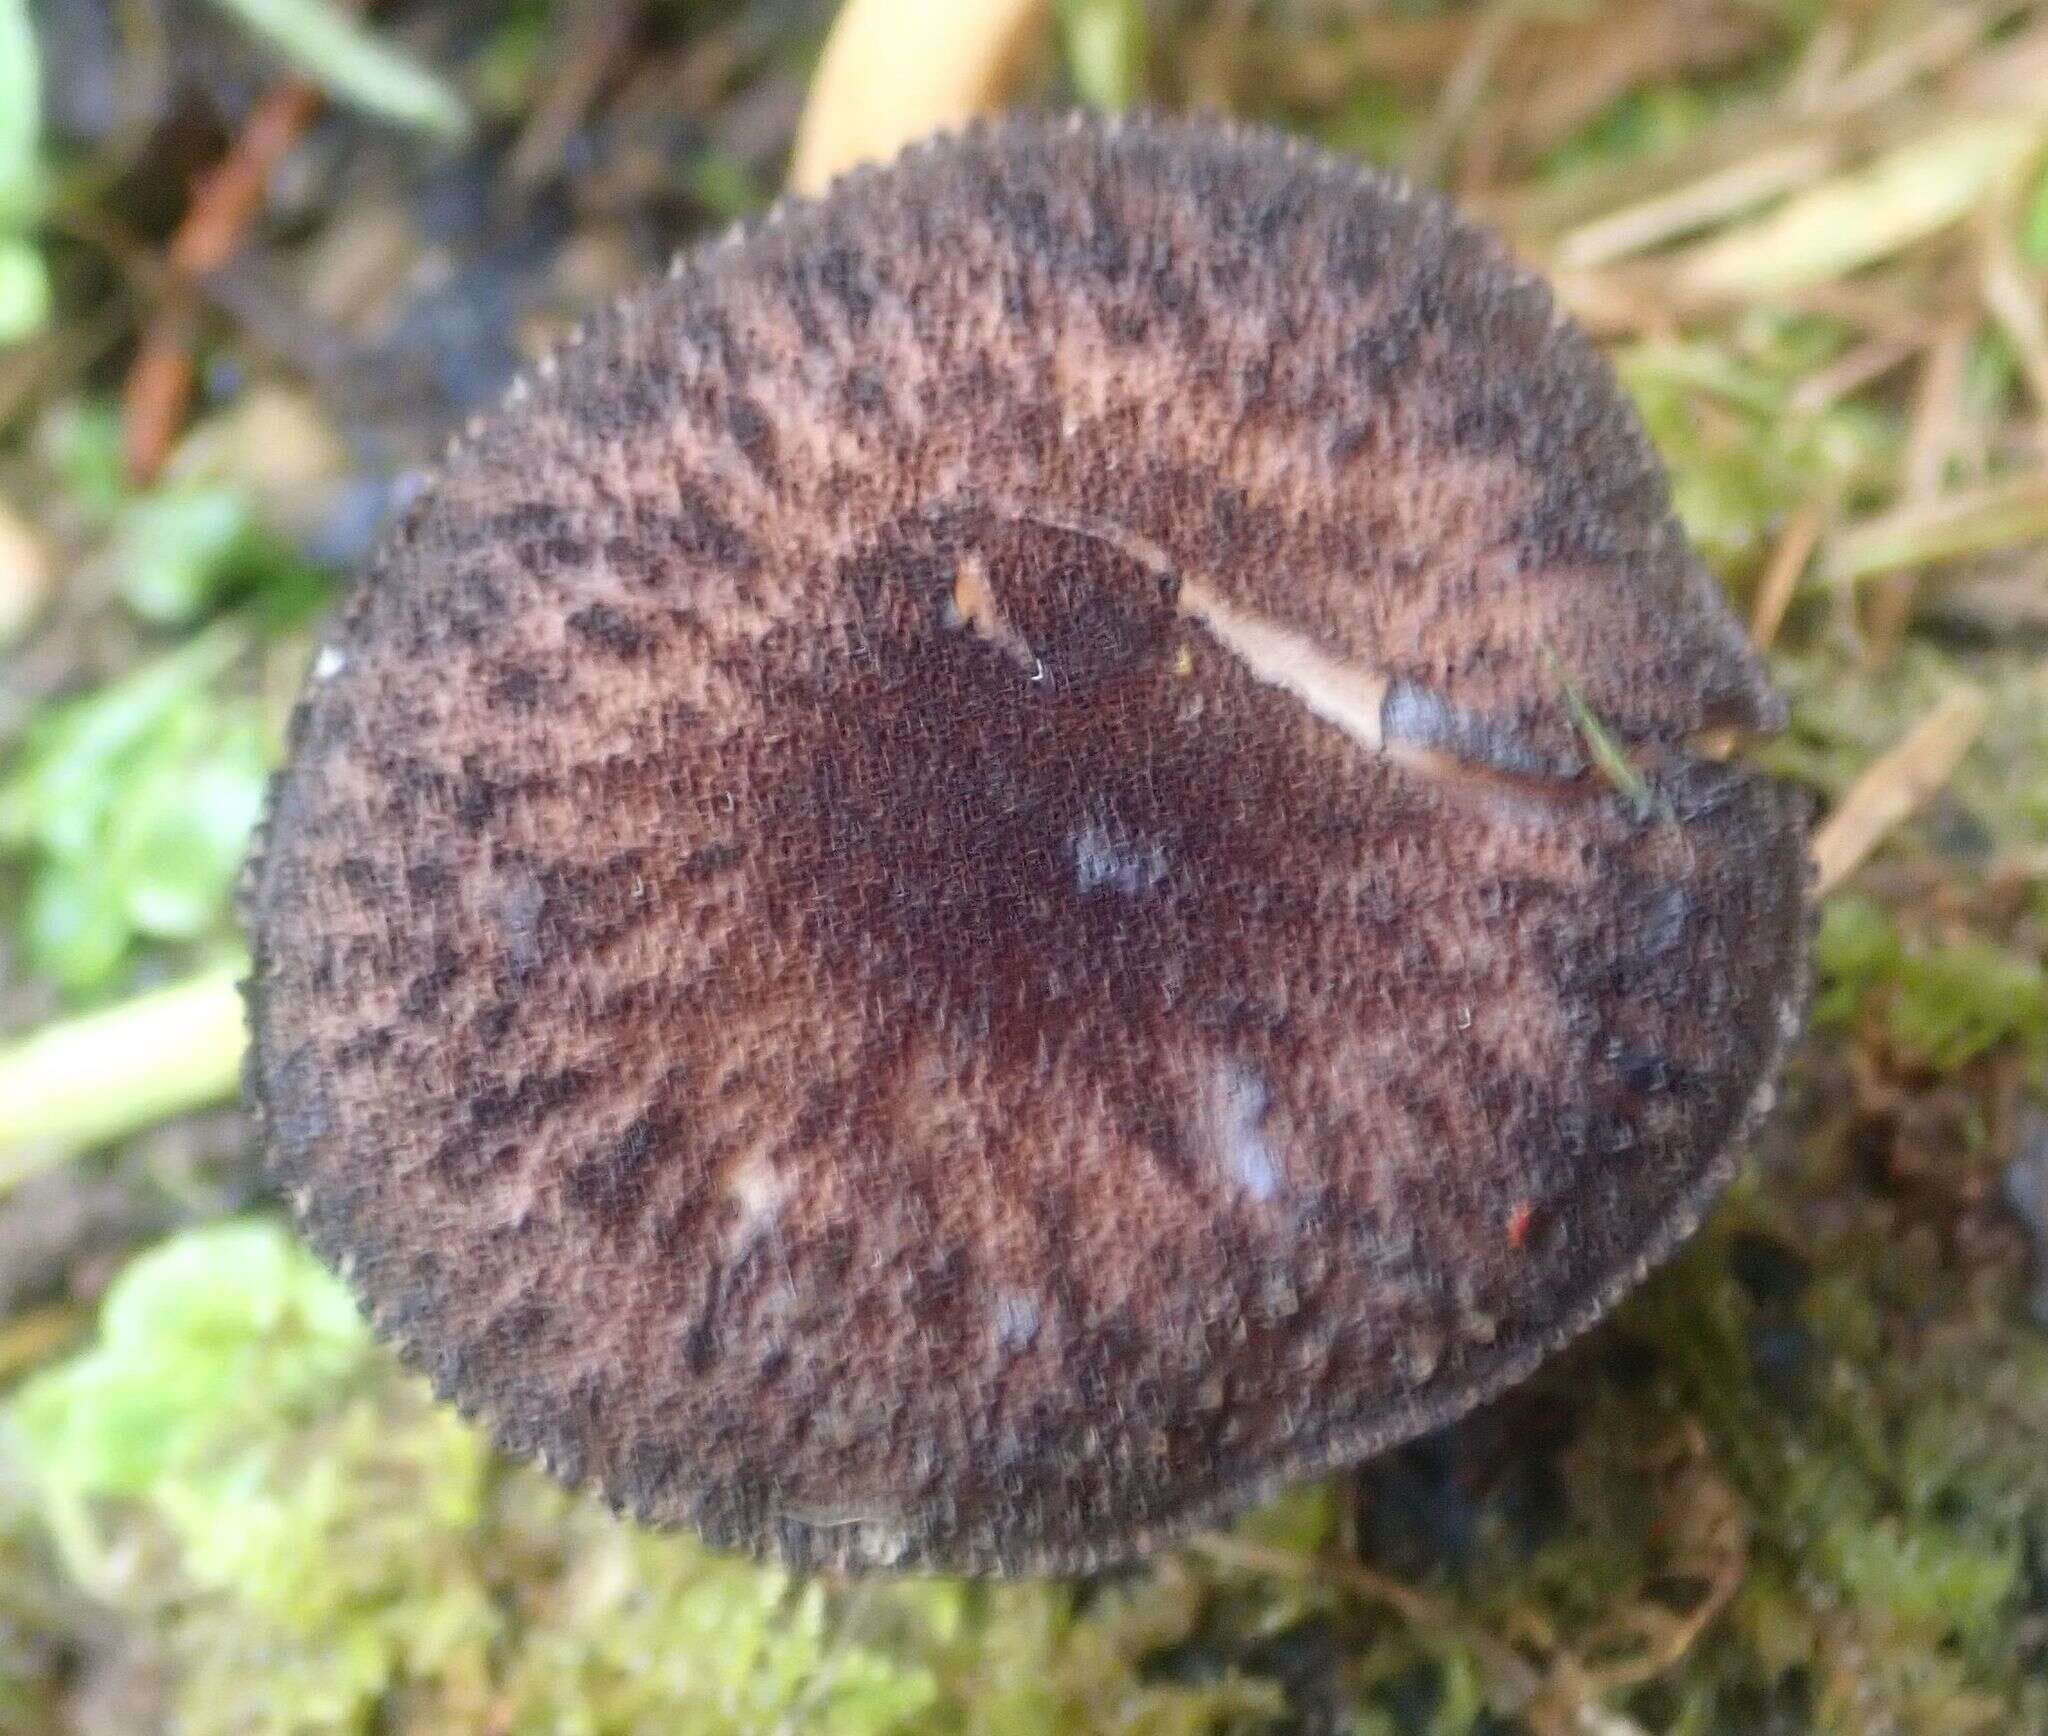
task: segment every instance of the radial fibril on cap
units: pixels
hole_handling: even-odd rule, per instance
[[[1798,805],[1755,772],[1689,752],[1698,731],[1777,723],[1760,668],[1676,529],[1654,460],[1604,365],[1536,285],[1438,203],[1279,139],[1206,127],[1020,124],[986,129],[845,182],[613,308],[465,444],[392,535],[308,690],[255,878],[254,1090],[300,1221],[410,1358],[499,1437],[642,1516],[800,1562],[1069,1569],[1129,1554],[1290,1477],[1354,1458],[1460,1413],[1587,1324],[1697,1220],[1769,1086],[1803,980]],[[1656,797],[1643,809],[1594,768],[1559,675]]]

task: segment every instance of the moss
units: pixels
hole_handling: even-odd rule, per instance
[[[1674,1732],[1861,1732],[1876,1727],[1940,1733],[2044,1728],[2048,1686],[2039,1673],[2040,1548],[2048,1529],[2048,1469],[2036,1447],[2048,1422],[2048,1342],[2023,1323],[2027,1274],[2019,1239],[1992,1213],[1960,1204],[1983,1196],[1982,1168],[1958,1161],[1926,1181],[1926,1196],[1903,1202],[1867,1174],[1836,1121],[1806,1144],[1781,1150],[1745,1180],[1702,1237],[1598,1334],[1488,1414],[1367,1468],[1360,1480],[1370,1548],[1483,1632],[1515,1639],[1547,1685],[1628,1708],[1640,1728]],[[1397,1623],[1377,1623],[1359,1643],[1348,1676],[1364,1730],[1498,1730],[1497,1714],[1471,1704],[1472,1664]],[[1706,1600],[1714,1618],[1673,1653],[1662,1649]],[[1531,1729],[1558,1715],[1554,1698],[1524,1710]],[[1958,1236],[1976,1249],[1966,1268],[1954,1253]]]
[[[1661,339],[1634,344],[1616,355],[1617,368],[1670,469],[1674,503],[1690,537],[1722,575],[1738,579],[1753,570],[1769,551],[1788,515],[1811,500],[1870,500],[1890,475],[1903,436],[1898,415],[1855,399],[1816,409],[1804,409],[1794,394],[1813,370],[1847,350],[1849,335],[1833,323],[1813,318],[1759,321],[1740,344]]]
[[[1083,1586],[801,1581],[646,1534],[493,1457],[371,1345],[331,1285],[267,1223],[181,1237],[130,1269],[106,1302],[99,1341],[28,1386],[0,1425],[0,1733],[32,1735],[83,1724],[116,1680],[144,1698],[101,1728],[388,1731],[1342,1729],[1378,1736],[1501,1736],[1593,1728],[1667,1736],[1947,1735],[2048,1729],[2048,1342],[2030,1320],[2030,1249],[2000,1204],[2003,1169],[2040,1102],[2048,891],[2006,871],[2048,848],[2048,677],[2027,614],[1942,613],[1981,573],[1951,562],[1923,575],[1923,611],[1885,657],[1858,639],[1856,599],[1808,580],[1773,653],[1794,726],[1762,759],[1832,800],[1960,678],[1991,699],[1983,738],[1956,775],[1823,917],[1819,1013],[1787,1114],[1706,1232],[1599,1333],[1491,1410],[1345,1478],[1291,1492],[1242,1529],[1304,1570],[1270,1577],[1175,1556]],[[1848,522],[1895,507],[1924,359],[1839,393],[1809,385],[1870,342],[1863,324],[1751,306],[1624,342],[1618,359],[1668,464],[1681,514],[1717,569],[1740,591],[1805,504]],[[1497,79],[1475,126],[1479,168],[1517,245],[1541,260],[1549,232],[1518,224],[1519,198],[1610,187],[1564,224],[1636,203],[1633,167],[1657,151],[1712,146],[1783,91],[1821,10],[1802,4],[1773,53],[1703,77],[1646,76],[1527,161],[1487,162],[1496,111],[1514,132],[1515,78]],[[1239,91],[1326,138],[1387,161],[1408,157],[1466,43],[1449,37],[1430,76],[1399,60]],[[142,759],[85,763],[50,731],[52,711],[14,758],[13,851],[31,868],[56,855],[39,829],[113,814]],[[2026,390],[2011,342],[1988,321],[1969,339],[1952,482],[1968,485],[1983,454],[2026,451]],[[51,488],[91,523],[111,523],[128,497],[112,411],[56,431]],[[1908,314],[1998,213],[1847,286]],[[1353,1550],[1440,1605],[1442,1622],[1412,1624],[1344,1585]],[[1437,7],[1401,5],[1357,25],[1316,20],[1297,47],[1316,66]],[[1162,93],[1182,95],[1203,6],[1156,8]],[[2009,211],[2029,261],[2048,261],[2048,166],[2038,168]],[[1847,26],[1859,64],[1928,26],[1917,2]],[[1463,1635],[1509,1642],[1549,1697],[1504,1696]],[[531,41],[473,87],[487,109],[516,112],[535,82]],[[683,184],[706,209],[746,203],[713,138]],[[90,786],[91,802],[24,806],[32,762]],[[1730,1560],[1739,1577],[1696,1636],[1673,1630],[1722,1590]],[[1633,42],[1650,12],[1600,21],[1603,41]]]
[[[179,1235],[133,1263],[107,1295],[98,1344],[27,1383],[8,1410],[4,1451],[28,1481],[71,1578],[153,1637],[181,1731],[503,1730],[508,1732],[743,1731],[798,1724],[853,1733],[955,1728],[1013,1733],[1102,1727],[1159,1734],[1203,1731],[1278,1708],[1276,1689],[1225,1670],[1197,1684],[1147,1680],[1142,1661],[1185,1641],[1203,1615],[1203,1587],[1193,1574],[1169,1570],[1093,1589],[919,1581],[847,1584],[795,1577],[632,1528],[527,1470],[506,1466],[371,1343],[344,1291],[270,1222],[238,1222]]]
[[[1814,1012],[1819,1021],[1838,1028],[1874,1021],[1895,1056],[1909,1064],[1944,1072],[1957,1069],[2002,1045],[2016,1044],[2038,1057],[2048,1057],[2048,972],[2039,961],[1976,937],[1940,943],[1909,938],[1881,908],[1864,898],[1838,898],[1824,911],[1817,952],[1822,984]]]
[[[1305,1570],[1274,1578],[1176,1555],[1083,1585],[805,1579],[629,1527],[532,1472],[502,1464],[368,1339],[341,1291],[268,1222],[181,1234],[131,1266],[106,1298],[99,1341],[20,1389],[0,1449],[26,1491],[13,1519],[16,1560],[59,1549],[68,1578],[142,1634],[182,1730],[739,1731],[782,1725],[849,1731],[1252,1730],[1320,1706],[1360,1730],[1454,1736],[1552,1730],[1573,1705],[1599,1700],[1655,1732],[1864,1731],[1872,1705],[1938,1734],[2043,1727],[2048,1691],[2039,1663],[2040,1549],[2048,1531],[2048,1341],[2024,1325],[2028,1275],[2021,1241],[1988,1206],[1984,1161],[1945,1145],[1886,1155],[1827,1108],[1839,1090],[1819,1049],[1790,1120],[1811,1134],[1772,1150],[1684,1255],[1594,1337],[1489,1412],[1345,1478],[1296,1489],[1242,1523],[1241,1536]],[[1441,1623],[1404,1620],[1314,1562],[1355,1532],[1370,1559],[1441,1604]],[[1466,1634],[1512,1643],[1542,1686],[1518,1711]],[[1891,982],[1895,940],[1865,937],[1871,983]],[[16,1704],[48,1686],[17,1671]]]

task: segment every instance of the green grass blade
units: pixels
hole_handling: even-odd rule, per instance
[[[124,1136],[170,1116],[229,1099],[237,1089],[245,1038],[244,1012],[238,986],[247,962],[239,959],[177,984],[97,1011],[56,1022],[0,1050],[0,1193],[71,1151]]]
[[[461,139],[469,133],[472,122],[467,106],[451,86],[416,60],[362,28],[326,0],[215,0],[332,96],[392,122],[449,139]]]

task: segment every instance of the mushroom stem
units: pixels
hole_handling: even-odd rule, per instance
[[[128,1134],[172,1115],[230,1098],[236,1090],[245,1041],[243,1008],[237,984],[248,968],[239,958],[190,979],[97,1011],[53,1023],[0,1050],[0,1194],[70,1152]]]
[[[834,23],[800,121],[789,180],[792,192],[817,195],[838,175],[859,164],[888,159],[913,140],[998,108],[1019,66],[1047,27],[1051,0],[848,0]]]

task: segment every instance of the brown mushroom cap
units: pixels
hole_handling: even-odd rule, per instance
[[[608,311],[467,439],[397,529],[316,666],[254,876],[253,1091],[301,1222],[411,1359],[504,1442],[645,1517],[799,1562],[1068,1570],[1123,1556],[1294,1476],[1357,1458],[1462,1413],[1588,1324],[1694,1225],[1767,1093],[1804,985],[1802,809],[1756,772],[1691,751],[1699,731],[1776,725],[1762,670],[1675,526],[1655,460],[1605,365],[1539,286],[1436,200],[1277,137],[1197,125],[1016,122],[930,147],[775,216]],[[1601,775],[1587,715],[1640,776]]]

